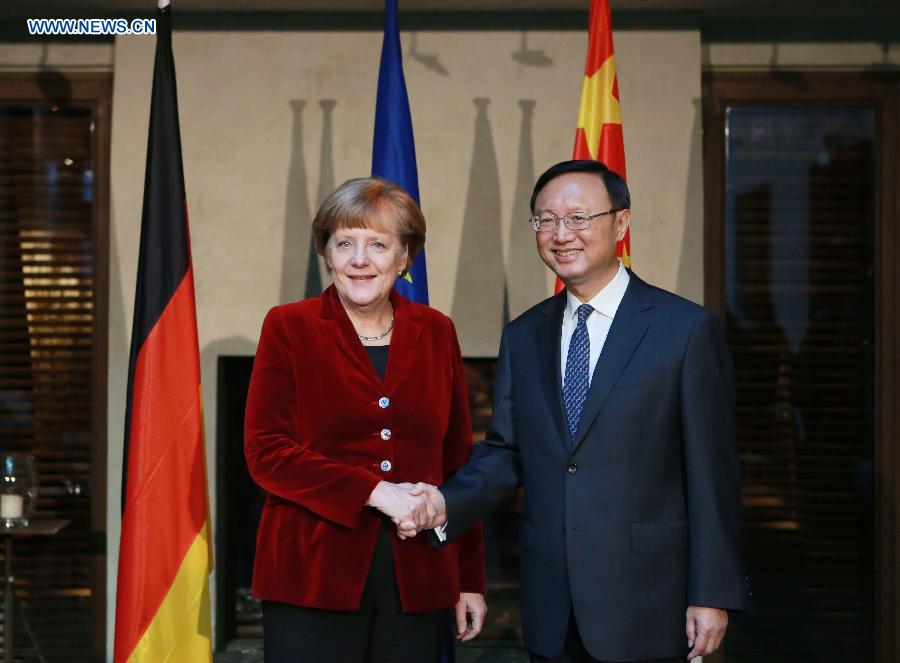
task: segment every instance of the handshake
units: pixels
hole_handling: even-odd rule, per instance
[[[425,483],[402,483],[398,484],[381,481],[372,492],[366,504],[377,509],[392,519],[397,528],[398,538],[405,539],[411,537],[424,530],[438,527],[446,523],[446,505],[442,495],[436,486]]]

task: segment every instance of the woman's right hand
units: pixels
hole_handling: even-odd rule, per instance
[[[436,510],[426,495],[412,496],[409,491],[413,488],[413,484],[395,484],[385,481],[381,481],[370,494],[367,505],[377,509],[392,519],[395,523],[404,522],[410,522],[415,523],[417,529],[423,529],[436,515]]]

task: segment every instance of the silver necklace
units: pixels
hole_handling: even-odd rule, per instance
[[[357,334],[359,339],[363,341],[369,342],[381,340],[391,333],[394,325],[394,318],[393,315],[391,321],[386,331],[378,335],[372,336],[368,336]]]

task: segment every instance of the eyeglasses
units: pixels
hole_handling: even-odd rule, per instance
[[[599,212],[570,212],[560,217],[556,217],[552,215],[538,216],[533,216],[530,220],[532,228],[536,232],[554,232],[559,226],[561,220],[569,230],[583,230],[589,227],[592,220],[599,217],[617,213],[625,208],[615,208],[607,211]]]

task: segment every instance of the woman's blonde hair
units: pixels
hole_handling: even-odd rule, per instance
[[[317,252],[324,257],[327,243],[333,233],[340,228],[376,228],[371,220],[376,212],[388,207],[393,209],[397,223],[397,236],[407,251],[408,261],[401,275],[405,275],[416,256],[423,246],[426,238],[426,226],[424,217],[418,204],[401,186],[380,177],[367,177],[348,180],[341,185],[322,203],[313,222],[313,234]]]

